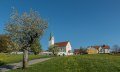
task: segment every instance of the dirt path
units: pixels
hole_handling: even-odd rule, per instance
[[[5,72],[11,69],[15,69],[23,67],[22,66],[22,62],[18,62],[20,63],[15,63],[2,66],[0,66],[0,72]],[[28,65],[36,64],[37,63],[45,61],[50,59],[52,58],[42,58],[40,59],[30,60]]]

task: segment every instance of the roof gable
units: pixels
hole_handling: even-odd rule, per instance
[[[102,48],[107,49],[109,49],[111,47],[107,45],[103,45]]]

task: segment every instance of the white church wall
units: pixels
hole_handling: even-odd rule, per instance
[[[72,48],[70,43],[69,41],[66,47],[66,51],[68,54],[68,51],[72,50]]]
[[[54,38],[53,36],[49,42],[49,46],[54,45]]]

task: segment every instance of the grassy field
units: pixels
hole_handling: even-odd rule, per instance
[[[22,61],[22,55],[17,55],[13,54],[15,55],[5,54],[0,54],[0,66],[3,65],[10,63],[13,63]],[[29,55],[29,60],[40,58],[47,57],[49,56],[45,56],[35,55]]]
[[[25,70],[20,69],[9,71],[12,72],[120,72],[120,56],[106,55],[81,55],[77,56],[73,56],[61,57],[57,57],[47,61],[33,65],[28,68]]]

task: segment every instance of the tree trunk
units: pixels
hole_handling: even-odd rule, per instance
[[[14,52],[17,54],[15,55],[19,54],[17,52],[19,51]]]
[[[53,54],[55,57],[55,53],[53,49]]]
[[[26,69],[28,65],[28,50],[24,49],[23,54],[23,69]]]

